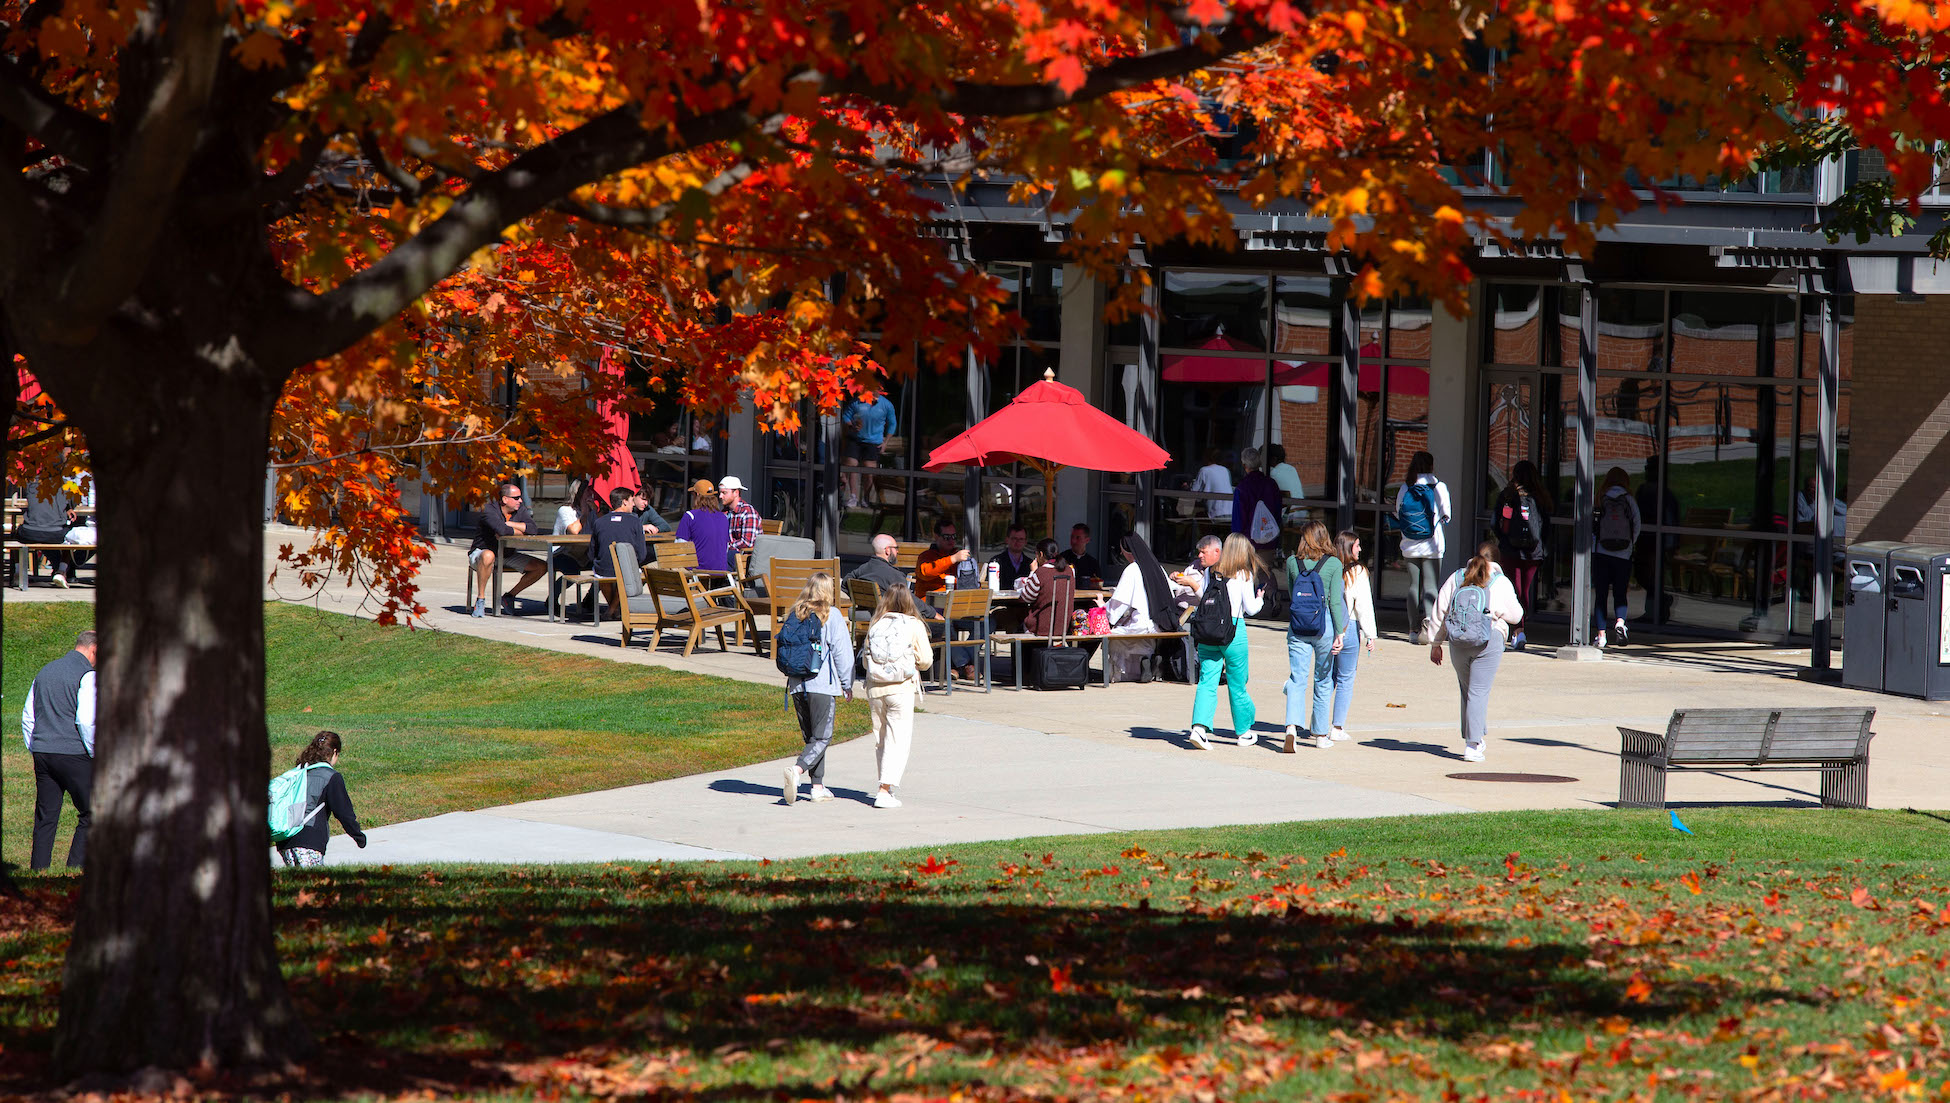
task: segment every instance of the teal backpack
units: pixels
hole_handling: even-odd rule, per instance
[[[318,768],[331,769],[328,763],[314,763],[306,765],[294,767],[271,781],[269,786],[268,823],[273,844],[280,843],[295,837],[308,827],[312,820],[325,806],[323,801],[307,815],[307,805],[309,801],[308,780],[311,770]]]

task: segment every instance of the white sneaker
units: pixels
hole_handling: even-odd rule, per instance
[[[1318,749],[1328,749],[1334,746],[1330,735],[1319,735],[1314,738],[1314,746]]]
[[[54,587],[65,589],[69,587],[69,579],[63,574],[56,572],[50,577],[50,582]]]
[[[1202,750],[1209,750],[1211,746],[1209,740],[1209,731],[1201,726],[1193,725],[1188,735],[1188,739],[1194,748]]]
[[[784,769],[783,801],[785,805],[790,806],[798,799],[799,771],[795,764]]]
[[[889,809],[902,807],[902,803],[889,791],[882,790],[877,793],[873,802],[874,807],[880,809]]]
[[[487,600],[484,598],[476,598],[471,616],[475,618],[482,618],[486,615],[487,605]]]
[[[1331,732],[1331,737],[1332,741],[1337,742],[1349,741],[1351,737],[1345,729],[1340,727],[1334,727]]]
[[[1596,636],[1593,645],[1599,649],[1604,649],[1607,645],[1607,638],[1605,633],[1601,631]]]
[[[1466,746],[1462,757],[1465,762],[1474,763],[1480,763],[1485,761],[1485,752],[1484,747],[1480,746]]]
[[[814,784],[809,793],[808,800],[814,802],[821,802],[834,800],[835,796],[829,789],[820,784]]]
[[[1237,744],[1241,747],[1250,747],[1255,745],[1258,740],[1258,735],[1256,731],[1248,731],[1237,734]]]

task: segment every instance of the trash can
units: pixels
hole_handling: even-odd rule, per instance
[[[1910,545],[1902,542],[1875,541],[1851,545],[1846,552],[1847,574],[1843,628],[1844,632],[1842,682],[1847,686],[1878,692],[1884,690],[1885,641],[1889,609],[1886,600],[1889,555]]]
[[[1884,692],[1932,700],[1950,700],[1950,632],[1946,630],[1945,615],[1950,599],[1950,547],[1911,545],[1890,552],[1886,589],[1887,620],[1884,667]]]

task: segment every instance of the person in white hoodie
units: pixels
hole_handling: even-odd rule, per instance
[[[1370,655],[1374,652],[1377,633],[1369,572],[1360,559],[1362,548],[1359,535],[1351,530],[1344,530],[1336,536],[1337,556],[1344,565],[1342,587],[1348,613],[1342,646],[1334,656],[1332,666],[1333,696],[1331,741],[1344,741],[1349,738],[1345,725],[1351,702],[1351,691],[1357,669],[1359,652],[1363,644]]]
[[[1512,625],[1523,620],[1524,613],[1514,588],[1497,563],[1498,544],[1494,540],[1481,542],[1473,559],[1447,579],[1437,595],[1435,616],[1423,628],[1431,642],[1431,661],[1438,666],[1443,663],[1445,642],[1454,647],[1454,667],[1461,694],[1461,727],[1464,743],[1463,759],[1468,762],[1484,762],[1489,693]]]
[[[873,802],[875,808],[890,809],[902,806],[892,790],[901,783],[912,743],[913,715],[921,694],[921,672],[931,665],[933,650],[929,634],[907,585],[892,585],[883,590],[866,634],[864,649],[865,684],[875,742],[878,788]]]
[[[1401,534],[1400,555],[1408,576],[1407,610],[1412,643],[1428,642],[1428,637],[1416,633],[1431,619],[1445,551],[1445,527],[1451,520],[1451,501],[1448,487],[1435,474],[1432,454],[1424,450],[1413,454],[1392,513]]]
[[[851,701],[855,662],[851,641],[851,629],[845,613],[836,607],[834,581],[826,571],[814,571],[788,614],[787,620],[814,620],[820,624],[819,667],[807,678],[788,676],[786,687],[799,721],[805,746],[795,763],[784,768],[783,801],[788,806],[796,802],[800,783],[811,781],[810,798],[813,802],[830,801],[835,795],[823,784],[826,754],[833,737],[835,714],[841,695]],[[774,638],[775,652],[780,643]]]
[[[1591,567],[1595,596],[1593,607],[1594,643],[1599,649],[1607,646],[1606,621],[1612,621],[1617,644],[1626,644],[1628,633],[1626,618],[1634,548],[1642,532],[1642,519],[1638,503],[1630,491],[1629,476],[1623,468],[1614,466],[1607,473],[1602,494],[1593,519],[1594,537]]]

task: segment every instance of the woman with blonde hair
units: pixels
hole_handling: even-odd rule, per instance
[[[834,580],[826,571],[815,571],[773,635],[775,662],[787,675],[787,690],[801,727],[805,746],[795,763],[785,767],[784,804],[794,804],[802,779],[811,781],[810,799],[816,802],[832,800],[834,795],[823,784],[826,754],[833,737],[835,712],[841,695],[851,701],[854,666],[850,626],[845,615],[836,607]]]
[[[1497,563],[1498,542],[1491,540],[1480,543],[1475,556],[1444,583],[1437,595],[1435,613],[1431,621],[1431,661],[1438,666],[1443,662],[1445,641],[1454,647],[1454,667],[1461,695],[1461,726],[1465,762],[1484,762],[1488,697],[1509,633],[1509,626],[1522,621],[1525,615],[1514,588]]]
[[[875,742],[878,788],[873,803],[877,809],[899,808],[902,803],[892,792],[901,782],[911,747],[914,710],[921,696],[921,672],[931,665],[933,649],[928,632],[908,587],[896,585],[884,589],[866,633],[864,649],[865,684]]]
[[[1226,536],[1217,562],[1206,574],[1190,576],[1197,582],[1199,598],[1190,624],[1200,666],[1189,740],[1196,749],[1210,750],[1211,727],[1216,715],[1218,684],[1222,671],[1228,686],[1230,710],[1238,746],[1252,746],[1258,738],[1253,729],[1256,713],[1248,688],[1248,647],[1243,618],[1257,614],[1262,607],[1266,569],[1246,535],[1235,533]]]
[[[1290,673],[1285,688],[1286,701],[1284,753],[1295,753],[1301,724],[1305,722],[1316,749],[1332,747],[1333,664],[1342,648],[1347,615],[1343,585],[1343,568],[1326,525],[1317,519],[1304,525],[1297,554],[1287,560],[1287,575],[1291,583],[1287,645]]]

